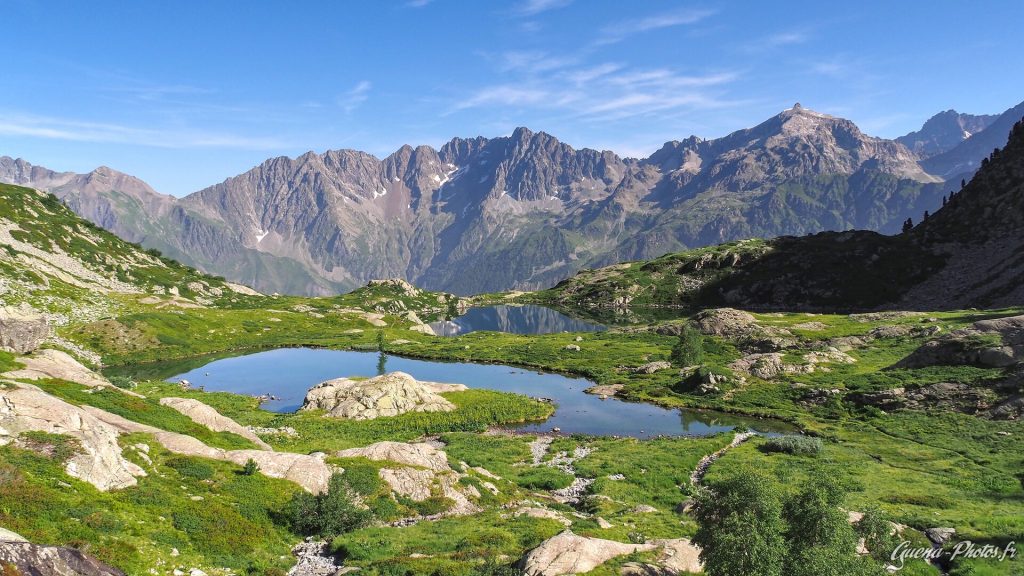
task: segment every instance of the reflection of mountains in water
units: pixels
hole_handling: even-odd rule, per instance
[[[540,306],[532,305],[516,306],[499,305],[489,307],[471,308],[464,314],[452,320],[432,323],[431,326],[436,334],[443,336],[455,336],[475,331],[493,331],[518,334],[543,334],[565,332],[591,332],[605,330],[603,326],[575,319],[554,310]]]

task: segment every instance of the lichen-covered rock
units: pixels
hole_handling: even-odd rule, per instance
[[[541,543],[521,560],[520,567],[526,576],[561,576],[588,572],[613,558],[635,552],[655,550],[655,544],[628,544],[608,540],[578,536],[571,531],[567,530]]]
[[[35,576],[125,576],[124,572],[103,563],[83,552],[73,548],[35,545],[27,542],[0,542],[0,566],[11,566],[14,570],[4,569],[3,573],[21,574]]]
[[[25,354],[38,348],[46,338],[50,336],[51,330],[44,316],[28,308],[0,307],[0,348],[9,351],[19,354]]]
[[[650,362],[635,368],[631,369],[631,372],[638,374],[652,374],[658,371],[672,368],[672,363],[665,361],[653,361],[655,362]]]
[[[160,398],[159,404],[170,407],[188,417],[194,422],[203,426],[215,432],[228,432],[233,433],[249,440],[264,450],[271,450],[273,449],[249,429],[240,425],[233,420],[222,415],[211,407],[195,399],[170,397]]]
[[[408,412],[437,412],[454,410],[455,406],[438,393],[467,389],[463,385],[440,384],[416,381],[411,375],[401,372],[394,372],[365,380],[341,378],[324,382],[310,389],[300,410],[325,410],[330,417],[364,420],[388,416],[394,416]]]
[[[748,335],[758,328],[754,316],[746,312],[730,308],[721,308],[702,311],[697,317],[697,325],[703,334],[726,337],[739,337]]]
[[[117,440],[118,431],[80,407],[72,405],[30,385],[11,385],[0,390],[0,445],[12,442],[21,432],[34,431],[67,435],[78,440],[81,450],[66,461],[65,469],[68,474],[91,484],[100,490],[118,489],[136,485],[136,477],[147,475],[144,470],[124,458]]]
[[[384,461],[437,471],[451,471],[446,453],[427,443],[420,443],[412,444],[399,442],[383,441],[364,447],[348,449],[336,453],[337,457],[350,458],[361,457],[376,461]]]
[[[479,497],[479,493],[471,486],[462,486],[458,480],[465,475],[457,472],[450,467],[446,453],[427,443],[410,444],[384,441],[369,446],[341,451],[335,454],[343,458],[361,457],[376,461],[393,463],[398,466],[389,466],[379,469],[379,475],[394,492],[415,501],[423,501],[438,493],[452,501],[452,506],[444,515],[464,515],[479,512],[480,508],[470,500],[468,496]]]
[[[409,328],[409,330],[427,335],[433,336],[437,335],[434,329],[428,324],[415,324]]]

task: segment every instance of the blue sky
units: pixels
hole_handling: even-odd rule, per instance
[[[0,73],[0,153],[59,170],[87,171],[103,164],[141,177],[161,192],[183,195],[242,172],[269,157],[352,147],[384,157],[404,143],[440,145],[454,136],[501,136],[522,125],[548,132],[574,146],[613,150],[623,155],[646,156],[666,141],[696,135],[713,138],[758,123],[799,101],[806,107],[852,119],[867,133],[891,138],[915,129],[933,113],[950,108],[973,113],[998,113],[1024,100],[1024,61],[1018,49],[1024,2],[1006,0],[973,4],[943,0],[892,2],[633,2],[586,0],[310,2],[211,1],[141,2],[0,0],[4,21],[2,67]]]

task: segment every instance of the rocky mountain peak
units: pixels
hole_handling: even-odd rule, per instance
[[[947,151],[974,135],[984,130],[997,119],[999,115],[980,115],[962,114],[950,108],[933,116],[927,120],[919,131],[915,131],[896,139],[922,158],[928,158]]]

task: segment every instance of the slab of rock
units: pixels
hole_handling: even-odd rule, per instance
[[[159,400],[160,405],[168,406],[186,416],[196,423],[216,432],[229,432],[240,436],[252,442],[264,450],[272,451],[272,447],[266,443],[249,429],[240,425],[233,420],[222,415],[213,408],[195,399],[171,397],[166,397]]]
[[[0,542],[27,542],[27,540],[21,536],[15,533],[0,527]]]
[[[68,459],[65,464],[65,470],[71,476],[89,483],[103,491],[134,486],[137,482],[136,478],[147,475],[143,469],[124,458],[117,440],[118,430],[92,415],[82,407],[75,406],[44,392],[35,386],[11,383],[5,388],[0,389],[0,446],[13,441],[21,432],[34,431],[67,435],[78,440],[81,452]]]
[[[520,561],[520,567],[526,576],[561,576],[588,572],[613,558],[640,551],[648,551],[656,548],[655,544],[627,544],[604,539],[581,537],[567,530],[541,543]]]
[[[21,574],[35,576],[125,576],[124,572],[103,563],[85,553],[73,548],[35,545],[27,542],[0,542],[0,566],[10,566],[14,568],[13,574]],[[3,569],[4,574],[9,573],[8,569]]]
[[[58,379],[73,382],[90,387],[112,387],[109,381],[86,367],[65,352],[52,349],[43,349],[17,360],[26,366],[21,369],[6,373],[5,377],[13,379],[33,380]]]
[[[709,335],[727,337],[735,337],[746,336],[758,327],[754,316],[746,312],[730,308],[721,308],[702,311],[697,317],[697,324],[702,333]]]
[[[545,508],[535,507],[519,507],[512,515],[516,517],[525,516],[533,518],[545,519],[549,519],[557,521],[567,527],[571,525],[572,521],[567,518],[561,513],[557,511]],[[599,523],[603,520],[600,518]]]
[[[442,385],[426,382],[418,382],[411,375],[401,372],[393,372],[364,380],[342,378],[326,381],[310,389],[300,410],[325,410],[330,417],[364,420],[397,415],[409,412],[438,412],[454,410],[455,406],[438,393],[467,389],[463,385]]]
[[[410,327],[409,330],[427,335],[433,336],[437,336],[435,330],[428,324],[417,324]]]
[[[375,461],[386,461],[440,472],[452,470],[449,465],[446,453],[427,443],[420,443],[412,444],[399,442],[383,441],[365,447],[349,449],[337,452],[336,456],[343,458],[363,457]]]
[[[51,335],[51,330],[44,316],[28,307],[0,307],[0,349],[20,354],[25,354],[35,350]]]
[[[632,369],[630,371],[636,374],[652,374],[661,370],[670,369],[672,366],[671,362],[665,361],[654,361]]]
[[[251,458],[259,465],[260,473],[270,477],[291,480],[311,493],[321,493],[327,489],[330,477],[336,470],[326,463],[324,455],[313,455],[257,450],[227,450],[211,447],[191,436],[162,430],[154,427],[134,422],[120,416],[89,406],[82,406],[83,410],[115,428],[122,433],[134,433],[138,432],[151,434],[166,449],[177,454],[200,457],[229,462],[242,466]]]

